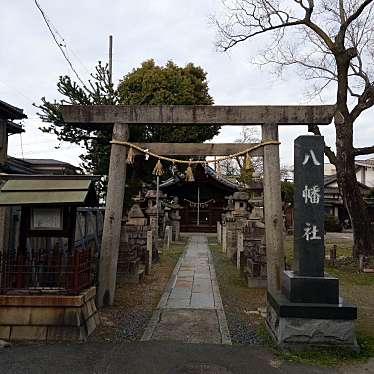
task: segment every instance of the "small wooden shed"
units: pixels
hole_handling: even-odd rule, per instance
[[[94,185],[95,176],[5,175],[4,182],[0,189],[0,206],[21,206],[21,216],[18,234],[19,238],[15,247],[0,249],[0,339],[13,340],[81,340],[87,338],[100,322],[95,303],[96,288],[95,281],[96,259],[92,258],[90,248],[74,248],[77,207],[86,207],[99,205]],[[52,248],[38,247],[36,238],[58,238]],[[65,245],[60,246],[63,237]]]

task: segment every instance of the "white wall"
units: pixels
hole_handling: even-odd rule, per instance
[[[358,168],[356,173],[357,181],[369,187],[374,187],[374,167],[372,166],[367,166],[357,165]],[[328,176],[336,174],[336,170],[334,165],[330,164],[324,164],[324,172],[325,176]],[[330,185],[332,187],[337,187],[337,183],[336,182]]]

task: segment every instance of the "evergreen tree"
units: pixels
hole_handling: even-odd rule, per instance
[[[105,181],[109,166],[110,151],[111,129],[84,129],[63,123],[60,105],[67,104],[99,105],[103,104],[114,105],[120,104],[133,105],[213,105],[213,100],[208,91],[207,74],[202,68],[190,63],[183,68],[170,61],[164,66],[157,66],[153,60],[147,60],[139,67],[124,76],[116,89],[110,81],[108,67],[99,63],[87,86],[82,86],[67,76],[60,76],[57,85],[58,92],[63,96],[63,100],[52,102],[43,97],[41,104],[36,106],[40,109],[39,117],[48,124],[40,129],[45,132],[55,134],[58,140],[82,145],[87,151],[80,156],[82,161],[82,166],[86,172],[104,176],[100,190],[105,193]],[[216,125],[204,126],[161,126],[149,124],[143,126],[135,125],[130,125],[130,142],[203,142],[212,138],[218,134],[220,127]],[[128,168],[129,180],[139,183],[141,178],[150,182],[153,165],[149,163],[137,162],[134,168]]]

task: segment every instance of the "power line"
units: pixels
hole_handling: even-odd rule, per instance
[[[53,39],[63,55],[65,59],[68,63],[71,69],[74,73],[77,78],[82,84],[84,87],[85,85],[84,81],[80,78],[80,77],[64,50],[64,47],[66,50],[66,44],[64,39],[58,31],[47,17],[45,13],[39,4],[37,0],[33,0],[36,6],[40,12],[53,38]],[[62,43],[58,41],[56,35],[61,39]]]
[[[21,151],[22,157],[24,160],[25,156],[24,158],[23,144],[22,133],[20,133],[20,139]]]
[[[0,84],[4,85],[5,87],[14,92],[20,96],[24,97],[26,99],[32,103],[35,102],[30,97],[23,93],[19,90],[13,87],[2,81],[0,81]]]

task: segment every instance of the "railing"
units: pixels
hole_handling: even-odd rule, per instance
[[[10,293],[23,291],[32,292],[39,292],[44,291],[69,294],[76,294],[85,289],[93,285],[94,281],[95,265],[95,261],[91,257],[90,249],[76,249],[73,254],[69,255],[42,252],[31,255],[33,256],[11,253],[3,253],[0,258],[1,262],[0,293]]]

